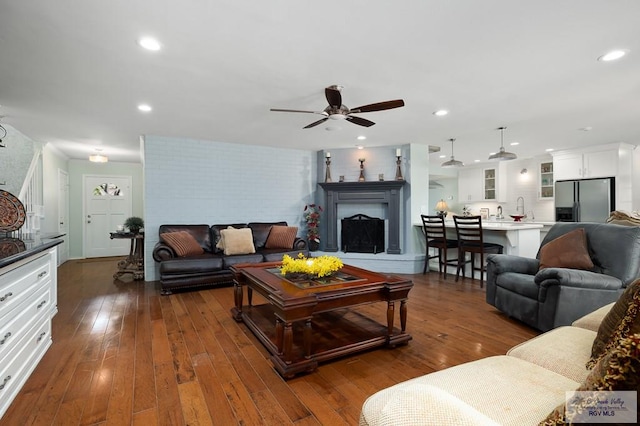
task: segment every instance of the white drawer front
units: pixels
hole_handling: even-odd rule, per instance
[[[51,267],[50,256],[46,255],[34,260],[17,269],[12,270],[0,276],[0,323],[2,323],[2,318],[21,302],[27,299],[38,287],[43,281],[48,281],[52,274]]]
[[[15,311],[15,315],[6,315],[0,322],[0,359],[12,349],[19,340],[26,334],[36,321],[41,318],[50,316],[51,298],[51,287],[48,282],[44,282],[39,287],[36,292],[29,296],[23,305]]]
[[[16,347],[11,350],[6,357],[0,360],[0,418],[3,415],[34,369],[48,348],[51,344],[51,322],[49,318],[44,318],[29,330],[28,335],[23,338]]]

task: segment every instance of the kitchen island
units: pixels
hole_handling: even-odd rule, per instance
[[[546,226],[542,223],[528,222],[502,221],[483,221],[482,224],[484,241],[499,244],[504,247],[503,253],[513,255],[532,258],[535,258],[539,249],[541,240],[541,230]],[[445,226],[448,239],[457,239],[454,220],[445,220]],[[457,249],[450,249],[447,257],[454,260],[457,256]],[[434,259],[430,269],[438,270],[437,263],[437,259]],[[455,267],[449,265],[448,272],[455,274]],[[414,224],[421,229],[423,224]],[[469,270],[466,275],[470,275]]]
[[[540,244],[540,232],[543,227],[542,224],[527,222],[501,221],[483,221],[482,225],[483,231],[483,238],[485,242],[501,244],[504,248],[504,253],[507,254],[532,258],[536,257]],[[455,223],[446,219],[445,223],[448,238],[456,239]]]

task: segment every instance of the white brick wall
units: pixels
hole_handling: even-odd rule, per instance
[[[160,225],[173,223],[196,224],[241,223],[253,221],[267,221],[286,220],[290,225],[300,226],[300,236],[303,230],[302,214],[304,205],[314,200],[317,182],[311,180],[317,175],[315,151],[297,150],[196,140],[148,136],[144,140],[145,234],[145,280],[150,281],[158,279],[158,267],[152,257],[152,250],[158,239],[158,229]]]

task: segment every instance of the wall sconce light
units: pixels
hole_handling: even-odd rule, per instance
[[[528,172],[529,171],[525,168],[523,168],[520,172],[521,175],[526,175]]]

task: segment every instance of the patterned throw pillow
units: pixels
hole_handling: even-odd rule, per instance
[[[590,373],[577,391],[609,391],[620,390],[640,392],[640,334],[632,334],[617,341],[616,346],[612,348],[599,359]],[[540,426],[553,426],[571,424],[572,416],[580,411],[580,407],[569,406],[570,411],[567,411],[564,403],[554,409],[545,420],[539,423]]]
[[[237,229],[230,227],[228,229],[224,229],[220,231],[222,243],[224,250],[224,254],[227,255],[250,254],[255,253],[255,248],[253,242],[253,236],[250,228]]]
[[[293,226],[281,226],[276,225],[272,226],[265,244],[265,248],[271,248],[292,249],[295,239],[297,235],[298,228]]]
[[[577,228],[545,244],[540,250],[540,265],[539,269],[550,268],[566,268],[586,270],[590,270],[595,267],[588,253],[586,233],[583,228]]]
[[[178,256],[183,257],[193,255],[203,254],[204,250],[193,236],[188,231],[178,231],[176,232],[161,233],[160,236],[161,241],[162,241],[174,250]]]
[[[619,340],[635,333],[640,333],[640,279],[639,279],[630,284],[602,321],[598,329],[597,334],[592,346],[591,357],[587,364],[587,368],[593,367],[601,356],[607,353],[610,348],[615,346]]]

